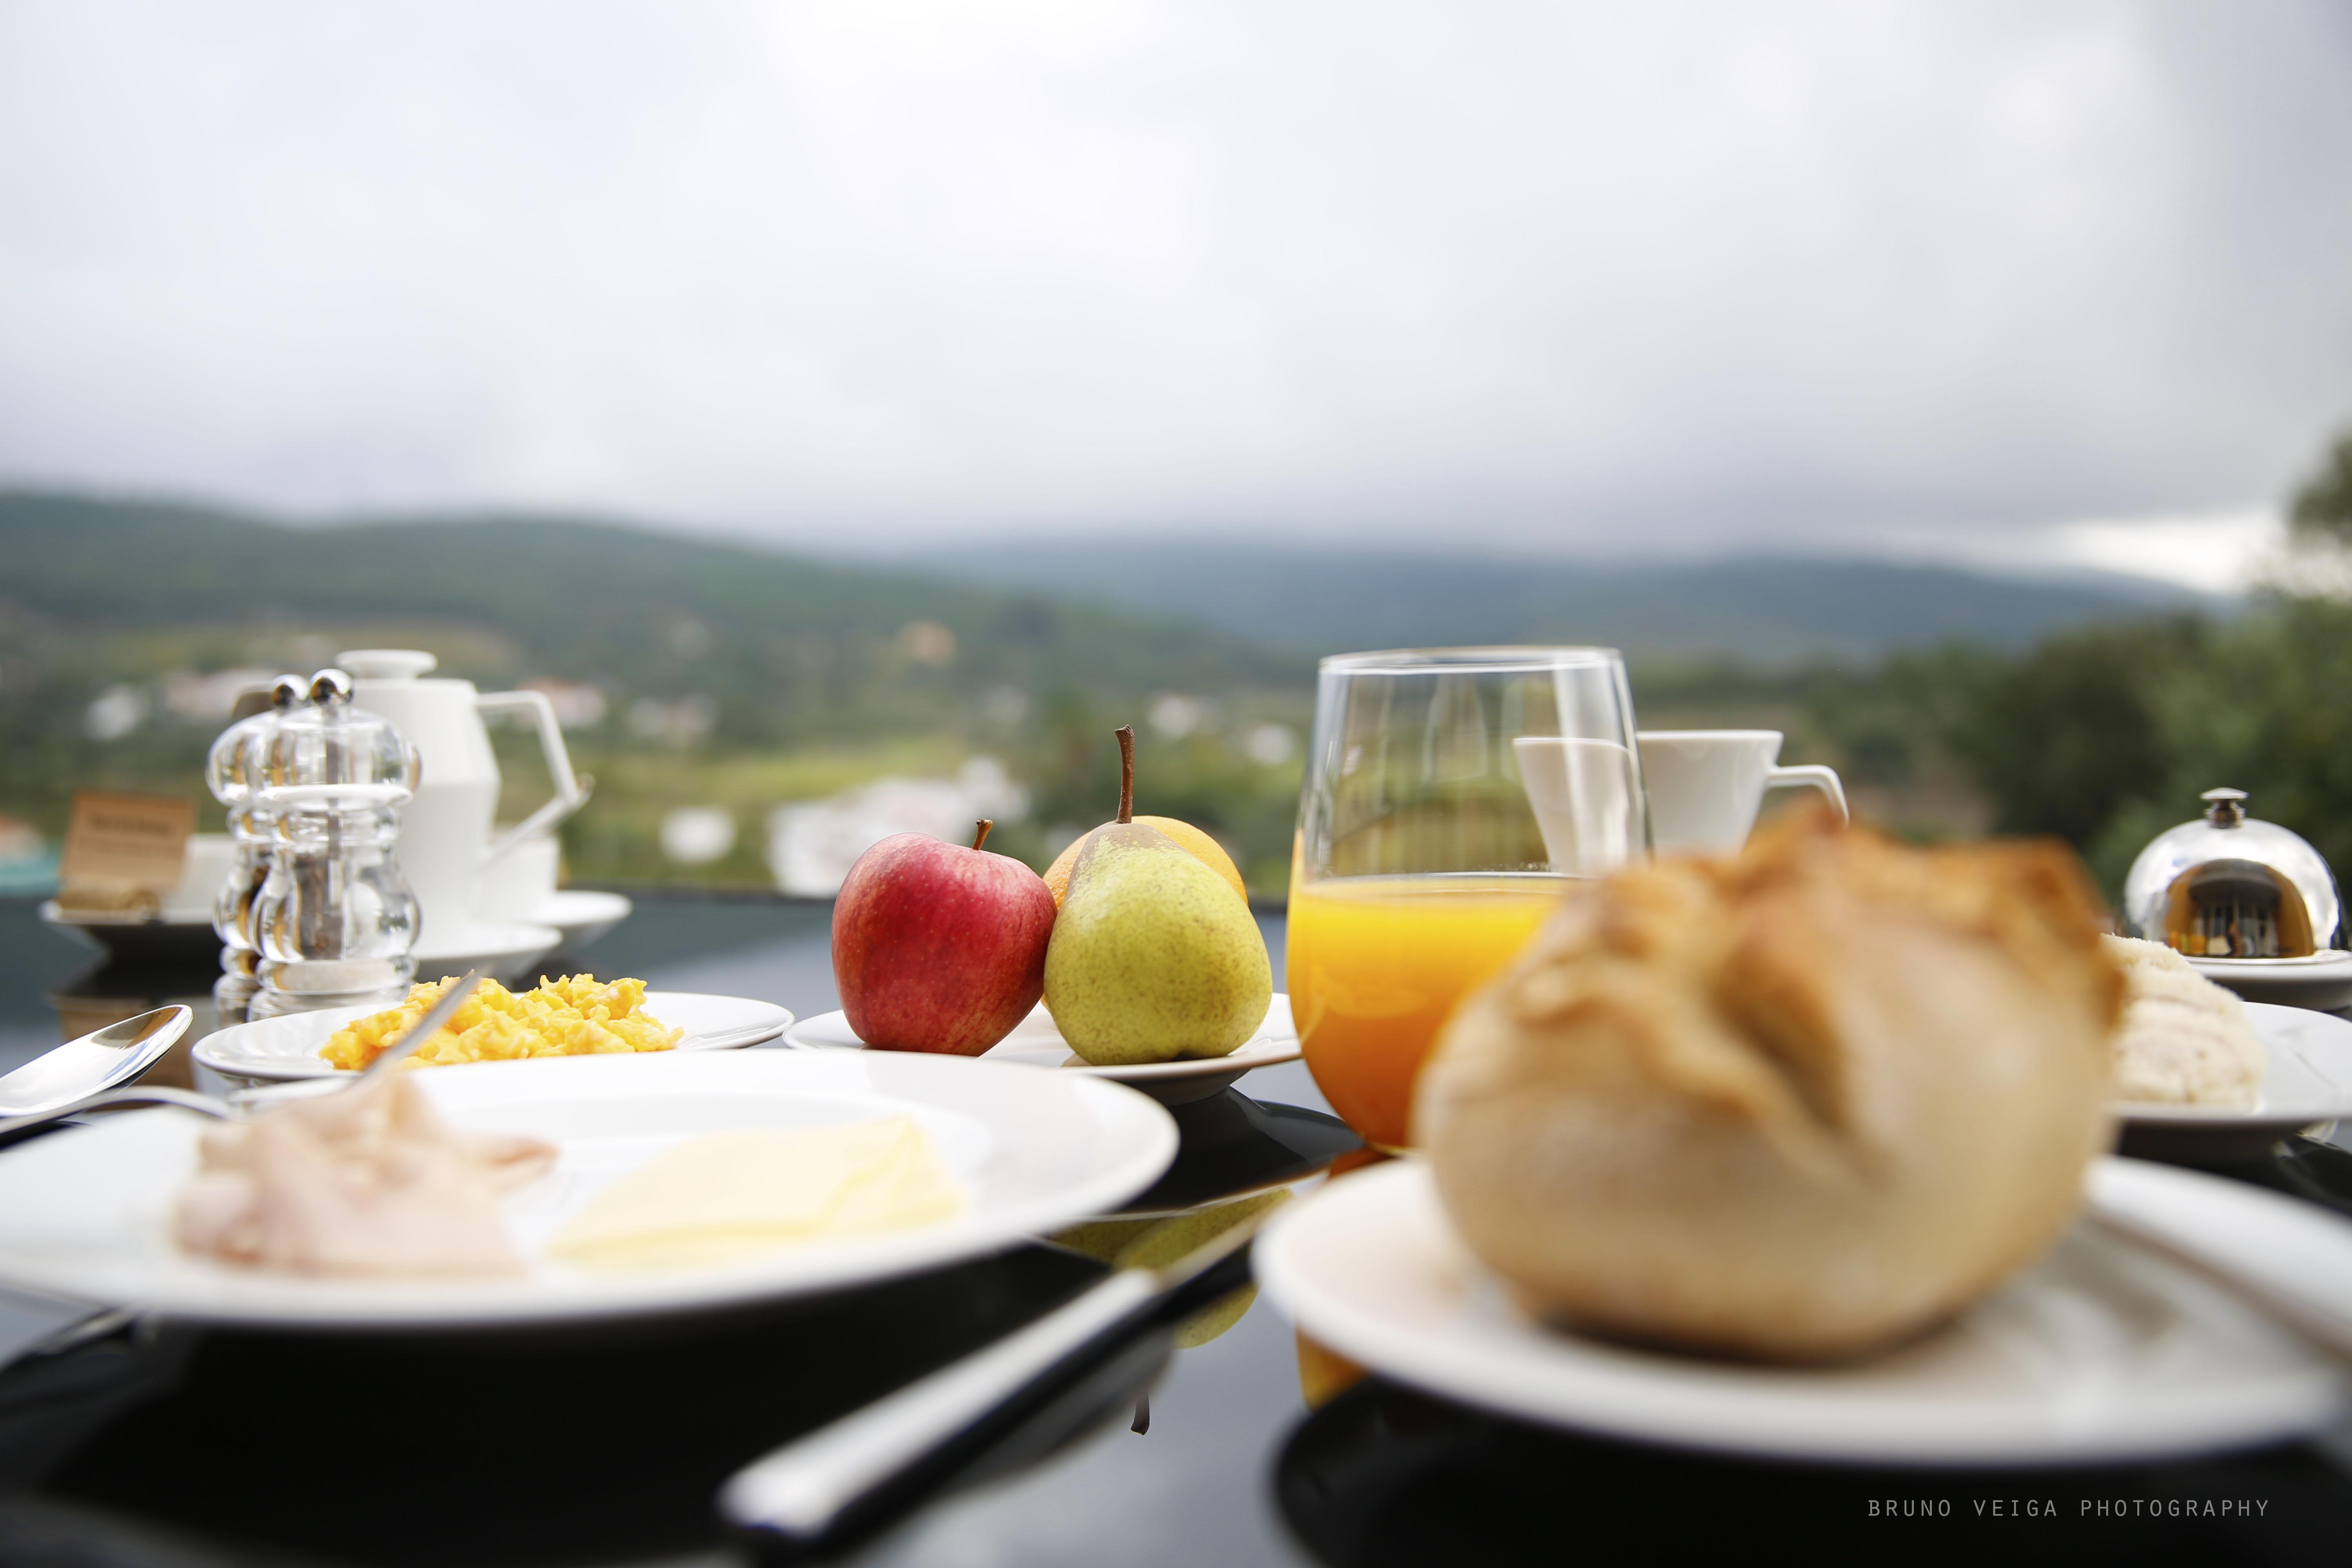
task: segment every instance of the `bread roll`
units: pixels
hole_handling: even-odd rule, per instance
[[[1604,1333],[1762,1359],[1815,1361],[1860,1356],[1936,1325],[2043,1252],[2076,1213],[2085,1163],[2109,1145],[2107,1037],[2120,1005],[2122,977],[2100,942],[2098,905],[2071,852],[2045,842],[1916,850],[1822,816],[1768,829],[1738,858],[1663,860],[1577,891],[1490,987],[1467,1001],[1444,1033],[1417,1089],[1414,1129],[1448,1214],[1465,1239],[1536,1314]]]

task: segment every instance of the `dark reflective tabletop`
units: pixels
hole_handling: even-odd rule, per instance
[[[1200,1211],[1312,1181],[1355,1145],[1295,1063],[1249,1075],[1236,1089],[1175,1110],[1185,1142],[1177,1165],[1122,1213],[1049,1244],[824,1300],[602,1329],[458,1335],[300,1336],[141,1324],[0,1368],[0,1563],[205,1568],[216,1564],[719,1564],[751,1560],[719,1527],[711,1500],[725,1476],[755,1455],[1049,1310],[1157,1226],[1201,1225]],[[2352,1558],[2352,1435],[2189,1463],[2122,1470],[1903,1471],[1759,1464],[1537,1429],[1370,1378],[1302,1344],[1272,1306],[1243,1297],[1220,1302],[1190,1321],[1157,1380],[1108,1398],[1091,1429],[1041,1458],[1014,1440],[997,1474],[940,1500],[850,1555],[858,1563],[976,1568],[995,1564],[1385,1564],[1724,1560],[1771,1544],[1833,1560],[2339,1563]],[[824,908],[761,902],[646,900],[618,931],[546,967],[641,975],[661,987],[761,996],[807,1015],[834,1007]],[[23,901],[0,903],[0,1069],[75,1033],[170,999],[210,1003],[201,966],[107,963],[44,930]],[[2352,1152],[2305,1142],[2225,1173],[2352,1212]],[[78,1311],[0,1298],[0,1358],[76,1321]],[[1279,969],[1279,917],[1265,921]]]

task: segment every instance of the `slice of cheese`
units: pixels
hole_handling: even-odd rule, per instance
[[[927,1134],[912,1118],[899,1117],[825,1127],[730,1131],[698,1137],[671,1148],[604,1190],[565,1226],[547,1249],[549,1259],[602,1271],[636,1272],[720,1265],[785,1246],[884,1234],[944,1222],[963,1213],[967,1199]]]

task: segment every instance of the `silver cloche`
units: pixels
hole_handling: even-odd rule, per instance
[[[2305,957],[2334,946],[2341,912],[2337,887],[2326,861],[2307,840],[2284,827],[2246,816],[2247,793],[2231,787],[2205,791],[2204,818],[2173,827],[2153,840],[2133,863],[2125,886],[2123,917],[2126,933],[2161,942],[2191,957],[2253,959]]]

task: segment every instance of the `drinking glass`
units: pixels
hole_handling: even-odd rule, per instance
[[[1351,654],[1321,660],[1313,736],[1294,857],[1287,929],[1287,984],[1308,1068],[1333,1108],[1371,1145],[1393,1152],[1407,1146],[1412,1085],[1434,1039],[1463,996],[1490,978],[1528,940],[1573,879],[1602,876],[1647,853],[1647,831],[1632,704],[1622,657],[1611,648],[1489,647]]]

